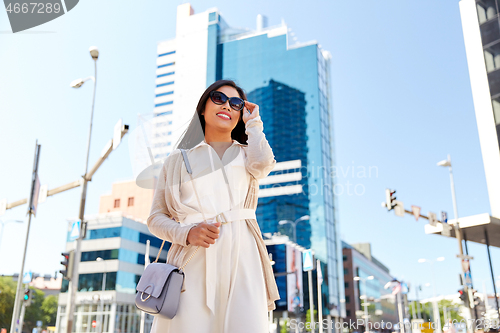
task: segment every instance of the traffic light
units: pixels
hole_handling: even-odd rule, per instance
[[[31,291],[28,287],[24,292],[24,297],[23,299],[25,306],[29,306],[31,304],[32,296],[32,289]]]
[[[395,208],[396,206],[396,198],[395,196],[396,190],[386,189],[386,206],[388,210],[389,211]]]
[[[464,289],[460,289],[458,290],[460,298],[464,303],[466,307],[469,307],[469,301],[468,296]]]
[[[71,252],[64,252],[60,254],[65,258],[61,262],[61,263],[64,267],[65,268],[59,271],[63,276],[63,278],[66,278],[67,280],[71,280],[72,273],[73,271],[74,251],[69,251]]]
[[[474,290],[473,288],[472,293],[472,298],[475,306],[476,306],[480,305],[481,301],[481,300],[476,294],[477,290]]]

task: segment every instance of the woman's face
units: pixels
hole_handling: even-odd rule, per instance
[[[205,105],[205,109],[202,113],[205,118],[205,131],[209,128],[224,132],[231,132],[236,126],[240,119],[242,111],[237,111],[231,108],[229,104],[229,99],[224,105],[218,105],[212,102],[209,96]],[[228,98],[235,97],[241,98],[238,93],[236,89],[230,86],[223,86],[215,90],[221,92],[225,94]],[[230,117],[230,119],[220,114],[224,113]]]

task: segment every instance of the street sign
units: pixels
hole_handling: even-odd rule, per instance
[[[465,272],[469,271],[470,265],[470,264],[469,260],[465,259],[464,259],[461,261],[462,263],[463,272],[464,270]]]
[[[113,150],[115,150],[119,145],[121,141],[121,132],[123,125],[122,119],[118,119],[120,120],[115,124],[114,130],[113,141]]]
[[[36,323],[37,328],[38,327],[41,327],[42,325],[42,321],[38,320]]]
[[[405,212],[404,207],[404,205],[402,201],[396,201],[396,206],[394,207],[395,215],[400,217],[404,217]]]
[[[448,219],[447,214],[445,211],[442,211],[441,214],[441,222],[444,223],[448,223]]]
[[[35,186],[33,192],[33,197],[31,203],[31,207],[34,216],[36,217],[37,208],[38,204],[38,201],[40,190],[41,185],[38,173],[35,174],[36,177],[35,182]]]
[[[30,272],[25,272],[23,276],[23,278],[22,282],[26,284],[31,282],[32,280],[32,273]]]
[[[40,187],[38,202],[38,203],[42,203],[45,202],[48,194],[48,184],[45,184]]]
[[[440,223],[442,224],[442,228],[441,235],[448,237],[451,237],[451,231],[452,227],[446,223]]]
[[[79,238],[80,236],[80,222],[79,220],[73,222],[70,234],[70,240],[73,241]]]
[[[97,324],[95,320],[93,320],[92,323],[92,328],[96,328],[97,326]]]
[[[407,283],[403,282],[401,284],[401,291],[403,294],[407,294],[409,291],[409,289]]]
[[[421,208],[419,206],[412,205],[411,208],[412,208],[412,212],[414,216],[416,219],[417,222],[420,216],[420,214]]]
[[[23,276],[22,281],[23,284],[27,284],[31,282],[32,280],[32,273],[30,272],[24,272]]]
[[[464,279],[465,285],[466,283],[469,288],[472,288],[472,282],[471,275],[470,271],[468,271],[464,273]]]
[[[309,271],[314,269],[314,264],[313,251],[311,250],[307,250],[303,252],[303,271]]]
[[[434,227],[437,226],[437,221],[438,223],[437,216],[435,213],[431,212],[428,213],[429,224]]]

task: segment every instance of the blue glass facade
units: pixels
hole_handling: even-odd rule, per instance
[[[261,189],[272,187],[302,184],[302,193],[264,197],[260,198],[257,210],[257,218],[263,233],[288,232],[292,235],[290,225],[279,226],[279,220],[295,220],[305,215],[310,215],[310,220],[298,223],[296,229],[297,243],[303,247],[313,249],[317,258],[325,264],[324,273],[323,293],[327,301],[325,309],[334,310],[338,314],[343,314],[343,277],[340,270],[342,262],[340,241],[335,220],[335,207],[333,193],[333,181],[330,174],[333,159],[332,136],[331,102],[329,96],[329,63],[316,43],[289,49],[286,33],[275,33],[271,38],[266,32],[243,38],[221,38],[220,19],[208,25],[207,76],[207,86],[219,79],[232,79],[245,89],[249,101],[258,104],[264,124],[264,130],[278,162],[301,160],[301,168],[273,172],[271,175],[295,172],[301,172],[302,180],[261,186]]]
[[[134,229],[123,226],[88,230],[83,241],[96,240],[100,240],[112,238],[119,238],[141,244],[146,244],[149,239],[152,248],[160,248],[162,241],[154,236],[146,234]],[[133,264],[141,265],[145,265],[145,255],[123,247],[115,249],[110,249],[90,251],[82,251],[80,261],[83,263],[95,262],[98,257],[106,260],[117,260]],[[115,290],[122,293],[135,294],[135,289],[140,276],[126,271],[106,272],[106,290]],[[78,292],[82,292],[102,290],[102,286],[103,272],[97,272],[86,274],[79,274]],[[171,243],[165,242],[159,262],[166,262],[166,253],[170,247]],[[68,284],[67,280],[63,279],[61,292],[67,292]],[[157,252],[150,254],[150,263],[156,259]],[[70,232],[67,233],[67,241],[70,242],[69,237]]]

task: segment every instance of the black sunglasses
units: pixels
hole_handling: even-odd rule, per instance
[[[219,91],[211,91],[209,95],[212,102],[218,105],[220,105],[225,104],[229,99],[229,104],[231,108],[237,111],[239,111],[243,110],[245,103],[241,98],[235,97],[228,98],[225,94]]]

